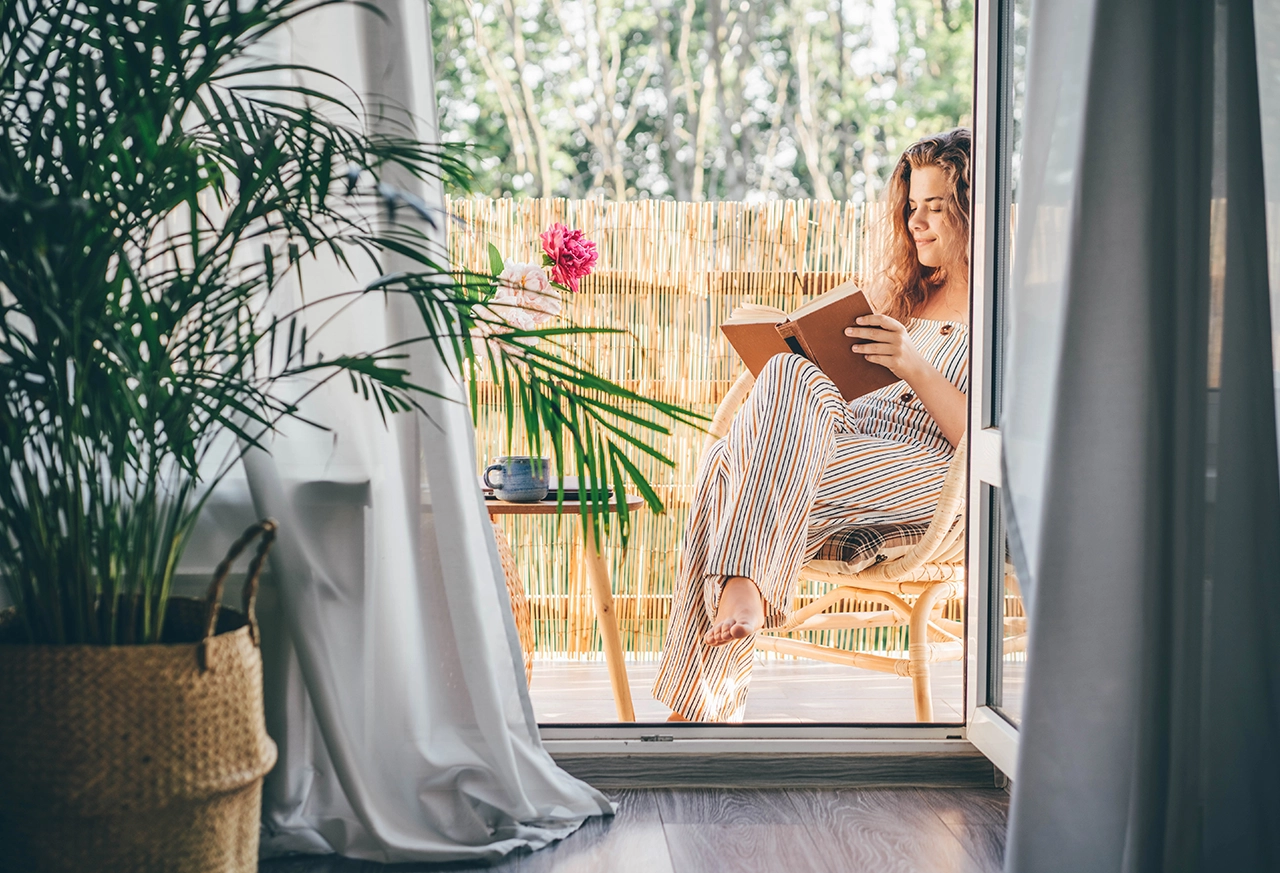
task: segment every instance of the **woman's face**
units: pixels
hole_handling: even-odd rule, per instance
[[[945,218],[945,205],[949,190],[948,181],[943,171],[935,165],[913,168],[910,178],[908,228],[915,242],[918,258],[922,265],[928,267],[941,267],[959,250],[956,230]]]

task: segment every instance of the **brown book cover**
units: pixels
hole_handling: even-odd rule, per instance
[[[851,282],[846,282],[788,314],[779,309],[750,305],[735,310],[732,317],[721,326],[721,330],[752,373],[757,375],[770,358],[779,353],[795,352],[802,355],[819,367],[837,386],[845,400],[850,400],[899,381],[898,377],[885,367],[867,361],[864,356],[852,351],[851,346],[860,341],[844,336],[845,328],[855,325],[856,318],[874,312],[864,294]]]

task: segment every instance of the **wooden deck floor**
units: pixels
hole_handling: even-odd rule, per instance
[[[416,871],[488,869],[510,873],[790,873],[999,873],[1003,859],[1008,796],[998,789],[654,789],[605,792],[620,806],[616,817],[593,819],[566,840],[537,852],[508,858],[492,868],[472,865],[384,865],[327,858],[277,860],[263,863],[260,873],[383,873]]]
[[[760,659],[754,667],[746,719],[755,722],[905,723],[915,721],[911,681],[894,675],[806,660]],[[616,722],[617,716],[604,661],[537,659],[530,688],[537,719],[544,724]],[[961,662],[935,663],[932,685],[936,721],[962,723],[964,703]],[[629,662],[628,673],[638,722],[664,721],[670,711],[652,697],[651,688],[657,665],[652,661]],[[1013,676],[1009,675],[1005,693],[1012,692]]]

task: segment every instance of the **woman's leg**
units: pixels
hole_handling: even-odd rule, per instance
[[[673,590],[673,601],[662,658],[653,688],[654,697],[688,720],[726,720],[733,707],[732,695],[723,695],[726,680],[746,674],[750,667],[742,663],[742,651],[727,646],[712,648],[705,645],[704,638],[712,623],[705,607],[701,582],[717,507],[725,501],[729,486],[726,440],[713,444],[700,469],[682,543],[678,575]]]
[[[685,537],[667,637],[654,691],[656,697],[690,720],[733,721],[742,720],[753,657],[753,637],[761,619],[768,625],[782,623],[790,611],[793,583],[806,552],[808,519],[820,479],[834,449],[835,434],[845,429],[845,405],[834,385],[817,368],[796,355],[775,356],[763,370],[744,407],[735,418],[727,437],[715,445],[700,471]],[[733,576],[749,581],[758,591],[758,619],[736,614],[741,604],[753,598],[736,583],[724,607],[735,614],[718,616],[722,632],[730,619],[747,631],[716,646],[707,643],[725,592],[725,581]]]
[[[833,533],[846,529],[853,523],[859,526],[922,521],[928,521],[934,513],[951,460],[950,456],[911,445],[859,434],[838,433],[832,462],[824,472],[809,518],[809,546],[804,559],[809,560]]]
[[[846,405],[833,383],[816,367],[797,355],[779,355],[767,363],[746,403],[734,419],[726,439],[727,478],[733,484],[718,507],[704,570],[704,594],[708,614],[716,615],[726,578],[741,577],[752,580],[759,589],[767,625],[781,624],[791,611],[794,580],[805,557],[808,522],[825,470],[833,460],[837,435],[846,431]]]

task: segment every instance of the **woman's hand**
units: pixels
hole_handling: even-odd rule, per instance
[[[888,315],[873,314],[860,317],[855,321],[859,326],[846,328],[845,336],[869,341],[852,345],[854,353],[862,354],[871,362],[886,367],[901,379],[911,384],[930,366],[915,348],[905,326]]]
[[[857,318],[858,326],[845,329],[846,336],[870,341],[852,346],[853,351],[862,354],[871,362],[885,366],[910,386],[938,425],[946,439],[955,447],[965,433],[967,412],[967,397],[917,351],[903,324],[885,315],[873,314]],[[911,399],[909,395],[902,398],[905,402]]]

